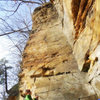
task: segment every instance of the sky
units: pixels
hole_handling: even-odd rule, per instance
[[[15,14],[9,18],[7,19],[8,23],[14,27],[16,29],[17,29],[16,24],[16,22],[19,27],[23,27],[23,24],[21,22],[17,22],[19,21],[17,20],[22,18],[26,20],[27,22],[29,20],[30,22],[31,16],[29,15],[30,11],[29,7],[26,5],[22,5],[19,9],[16,14]],[[0,59],[2,59],[2,58],[7,56],[8,54],[9,56],[9,50],[10,52],[11,45],[13,45],[11,41],[12,40],[8,40],[10,39],[6,36],[0,36]],[[12,3],[8,3],[6,6],[6,2],[2,1],[0,1],[0,9],[3,5],[4,6],[6,10],[7,8],[11,9],[8,4],[12,5],[10,4]],[[1,10],[0,11],[0,18],[5,18],[5,20],[7,15],[11,15],[11,13],[7,14],[7,13]],[[15,35],[11,36],[13,35],[9,35],[13,38],[14,43],[15,42],[17,41],[17,43],[19,39],[20,38]],[[2,23],[3,25],[3,23],[0,19],[0,27],[3,27]],[[2,34],[1,30],[0,33],[1,34]],[[32,9],[34,9],[33,7]],[[11,20],[12,18],[12,22]]]
[[[0,18],[5,18],[10,25],[16,29],[18,28],[16,27],[21,27],[23,28],[24,26],[22,22],[23,22],[23,20],[24,18],[24,21],[29,22],[30,22],[30,25],[32,25],[32,22],[29,21],[31,21],[31,17],[30,12],[32,13],[35,7],[36,9],[37,5],[31,6],[33,5],[30,5],[24,4],[20,6],[18,11],[13,15],[7,18],[6,16],[8,16],[12,14],[12,12],[10,13],[6,12],[3,10],[1,8],[4,7],[4,9],[10,10],[15,9],[16,9],[16,6],[12,6],[14,5],[12,1],[11,3],[10,0],[8,3],[4,1],[0,1],[0,12]],[[10,52],[9,52],[11,48],[11,45],[13,45],[11,41],[7,36],[0,36],[0,59],[1,59],[9,55]],[[12,37],[14,42],[18,41],[24,37],[20,36],[13,34],[14,35],[9,35]],[[0,19],[0,28],[1,28],[5,27],[3,25],[3,23]],[[0,30],[0,34],[4,34],[1,32]],[[7,29],[6,32],[8,31]],[[20,18],[20,22],[19,20]],[[31,27],[30,28],[31,30]]]
[[[5,37],[0,37],[0,59],[4,58],[9,55],[10,45],[12,44],[10,40]]]

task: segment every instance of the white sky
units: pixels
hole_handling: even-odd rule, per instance
[[[10,45],[8,44],[12,43],[5,37],[0,37],[0,59],[1,59],[5,57],[9,54],[9,47]]]

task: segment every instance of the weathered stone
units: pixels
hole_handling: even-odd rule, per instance
[[[61,18],[60,19],[62,18],[63,20],[64,25],[63,26],[63,32],[67,38],[67,39],[73,50],[74,55],[77,61],[78,67],[81,70],[79,71],[84,71],[88,73],[87,78],[90,83],[93,79],[94,79],[100,74],[99,67],[99,55],[100,47],[99,49],[100,41],[100,30],[99,26],[100,18],[99,19],[100,11],[100,6],[99,8],[100,1],[98,0],[64,0],[55,0],[55,5]],[[97,90],[95,86],[95,90],[98,95],[98,96],[100,95]],[[60,14],[63,13],[63,16]],[[63,11],[62,13],[62,9],[63,7]],[[61,5],[60,6],[60,7],[57,6]]]
[[[97,97],[94,95],[92,96],[80,98],[80,100],[97,100]]]
[[[22,68],[23,70],[21,74],[19,75],[20,77],[20,90],[22,90],[22,94],[24,94],[26,89],[30,89],[32,92],[32,96],[33,98],[35,92],[39,95],[39,100],[44,100],[42,99],[51,100],[61,100],[59,99],[66,100],[96,100],[98,95],[99,98],[100,96],[99,78],[100,70],[99,72],[100,56],[100,52],[99,54],[100,48],[100,31],[99,27],[100,17],[99,19],[100,13],[100,6],[99,8],[100,1],[98,0],[54,0],[53,5],[49,3],[48,3],[42,7],[37,8],[34,13],[33,16],[33,21],[34,21],[32,29],[34,34],[31,34],[28,42],[24,51],[23,56]],[[20,100],[24,99],[20,95]]]

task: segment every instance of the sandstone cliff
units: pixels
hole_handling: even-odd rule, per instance
[[[19,100],[23,100],[23,97],[21,95],[24,95],[26,89],[30,89],[32,92],[32,96],[33,98],[35,93],[39,96],[39,100],[73,100],[96,100],[98,96],[100,99],[100,70],[99,72],[100,64],[99,66],[100,60],[100,53],[99,49],[100,49],[99,43],[100,37],[99,23],[100,19],[99,17],[100,11],[100,1],[98,0],[54,0],[53,3],[54,4],[48,3],[41,7],[36,8],[33,14],[33,21],[32,34],[31,34],[26,46],[23,54],[22,71],[19,76],[20,78],[20,94]]]
[[[100,98],[100,75],[99,77],[100,71],[100,32],[99,28],[100,18],[99,19],[100,11],[100,1],[98,0],[62,0],[55,0],[55,4],[61,18],[62,20],[63,18],[63,33],[66,35],[67,39],[71,46],[72,47],[74,56],[77,61],[78,67],[81,70],[79,71],[84,71],[88,74],[87,75],[86,77],[88,81],[94,89],[99,98]],[[59,6],[61,7],[58,7]]]

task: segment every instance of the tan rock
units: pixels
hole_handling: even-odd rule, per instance
[[[100,19],[99,17],[100,13],[99,0],[56,0],[53,2],[54,6],[52,4],[48,3],[42,7],[37,8],[34,13],[33,16],[33,21],[34,21],[32,29],[32,33],[30,36],[29,41],[28,41],[23,54],[23,59],[22,66],[23,70],[20,76],[21,76],[20,81],[20,90],[22,90],[23,95],[25,91],[28,87],[32,92],[32,98],[36,92],[39,96],[39,100],[62,100],[96,100],[97,98],[97,94],[100,98],[99,79],[100,70],[99,72],[100,56],[100,52],[99,54],[100,48],[99,44],[100,38],[100,32],[99,25]],[[24,99],[20,95],[20,100]],[[80,72],[83,71],[85,72]]]
[[[99,71],[99,54],[100,48],[99,50],[100,32],[99,24],[100,22],[100,5],[99,7],[100,1],[98,0],[62,0],[55,0],[56,7],[58,11],[59,15],[61,15],[61,16],[63,20],[64,25],[63,26],[63,32],[67,38],[67,39],[73,50],[74,55],[76,59],[78,65],[78,69],[79,67],[80,71],[84,71],[88,73],[87,78],[90,82],[97,77],[98,77],[100,72]],[[98,88],[94,86],[95,88],[95,90],[99,97],[99,95]],[[61,6],[63,9],[63,17],[61,14]],[[62,5],[59,7],[57,6]]]

